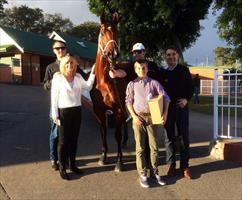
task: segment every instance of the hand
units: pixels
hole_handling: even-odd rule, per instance
[[[57,118],[53,118],[53,122],[59,126],[61,125],[60,120],[58,117]]]
[[[134,117],[133,115],[133,123],[137,125],[142,125],[144,121],[140,116],[135,115]]]
[[[179,99],[178,98],[177,104],[180,108],[184,108],[187,104],[188,103],[187,99],[183,98]]]
[[[94,63],[91,70],[91,74],[95,74],[95,63]]]
[[[161,118],[161,124],[164,125],[165,124],[167,120],[167,116],[166,115],[162,115]]]
[[[116,70],[114,69],[110,70],[109,71],[109,75],[112,79],[115,78],[116,78]]]

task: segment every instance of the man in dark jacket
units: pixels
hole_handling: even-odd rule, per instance
[[[127,81],[128,84],[131,80],[132,81],[137,78],[137,74],[135,72],[134,67],[134,63],[137,61],[146,59],[146,53],[144,45],[141,43],[135,43],[132,48],[132,52],[133,58],[134,61],[129,63],[130,64],[125,67],[126,68],[114,70],[110,70],[109,74],[111,78],[117,78],[115,77],[121,78],[125,78]],[[157,73],[158,67],[156,63],[151,61],[147,61],[148,63],[148,76],[154,79],[157,79]]]
[[[55,54],[57,58],[55,62],[52,63],[47,66],[43,83],[44,85],[44,89],[48,91],[52,90],[51,89],[51,83],[53,76],[56,72],[59,72],[59,66],[61,58],[65,56],[67,54],[67,50],[66,43],[65,43],[61,41],[54,41],[52,46],[54,54]],[[57,154],[57,147],[58,137],[57,130],[57,126],[53,121],[50,112],[50,118],[51,128],[49,140],[50,151],[50,155],[51,165],[53,169],[58,170],[58,166],[57,161],[58,161]]]
[[[167,121],[165,125],[166,133],[166,137],[165,141],[167,157],[168,169],[167,173],[169,177],[175,175],[176,163],[176,148],[175,141],[176,137],[175,130],[177,130],[178,135],[181,139],[180,152],[180,168],[184,177],[191,179],[192,177],[189,168],[189,113],[188,102],[193,95],[193,85],[192,78],[190,72],[188,68],[182,65],[178,64],[179,56],[178,51],[173,47],[168,47],[165,51],[165,58],[167,65],[167,69],[162,69],[160,75],[160,81],[164,87],[167,93],[171,100],[168,113]]]

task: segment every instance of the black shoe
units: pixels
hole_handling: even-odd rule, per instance
[[[70,172],[71,171],[78,174],[83,174],[83,171],[77,167],[75,166],[74,166],[70,168]]]
[[[63,170],[60,170],[60,174],[61,178],[66,180],[70,180],[68,175],[65,170],[61,169]]]
[[[58,161],[53,161],[52,159],[51,163],[51,167],[55,170],[59,170],[59,166],[57,162]]]

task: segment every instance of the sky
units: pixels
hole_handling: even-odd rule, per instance
[[[99,22],[99,18],[93,14],[89,10],[88,5],[86,0],[27,0],[29,1],[23,0],[8,0],[8,5],[4,7],[8,7],[19,6],[24,4],[32,8],[40,8],[46,13],[54,14],[55,13],[62,13],[63,17],[68,18],[76,25],[82,23],[86,21],[92,21]],[[184,53],[184,57],[187,62],[192,65],[213,65],[214,61],[213,49],[219,46],[227,46],[225,42],[218,38],[217,30],[214,26],[216,21],[216,16],[213,15],[211,9],[210,10],[207,19],[199,21],[204,28],[201,32],[201,36],[197,40],[192,46],[191,48],[187,49]]]

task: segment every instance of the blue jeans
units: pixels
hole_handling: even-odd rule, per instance
[[[50,154],[50,160],[57,161],[58,159],[57,155],[57,151],[58,135],[58,129],[57,125],[53,122],[51,115],[51,111],[50,113],[50,117],[49,115],[50,120],[51,128],[49,140]]]

